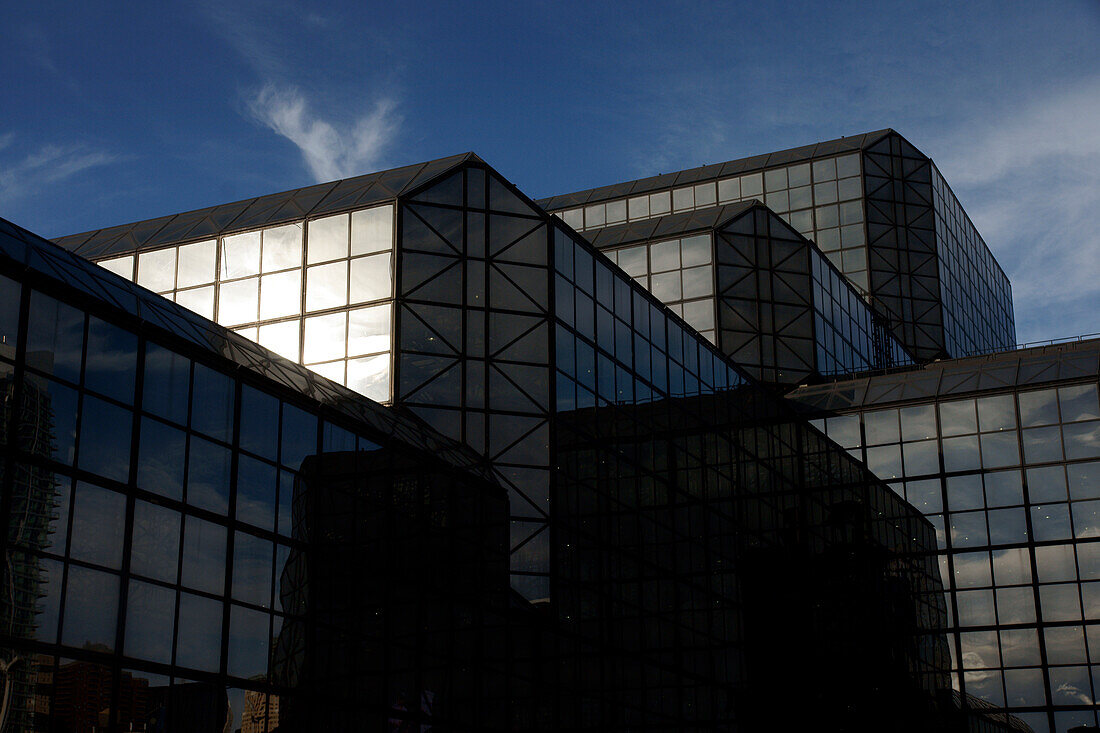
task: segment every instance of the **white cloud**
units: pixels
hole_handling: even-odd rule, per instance
[[[328,181],[368,172],[377,169],[382,155],[395,136],[400,120],[392,100],[384,99],[377,101],[371,111],[344,125],[328,121],[316,115],[310,110],[308,101],[299,88],[292,86],[280,86],[270,83],[263,86],[249,101],[249,108],[255,118],[297,146],[316,181]]]
[[[69,178],[86,170],[116,162],[119,158],[115,155],[76,144],[70,145],[47,144],[14,160],[4,161],[0,166],[0,204],[9,205],[16,200],[36,193],[46,186]],[[15,154],[19,148],[11,146],[16,136],[11,132],[0,135],[0,151],[8,151]]]
[[[937,163],[1012,281],[1016,310],[1018,340],[1025,342],[1100,331],[1097,307],[1100,302],[1100,233],[1093,218],[1100,207],[1100,124],[1100,76],[1037,98],[1020,111],[971,120],[934,147]]]

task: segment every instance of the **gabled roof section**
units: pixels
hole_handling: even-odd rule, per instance
[[[447,173],[470,160],[481,161],[474,153],[465,153],[432,161],[321,184],[193,211],[57,238],[54,242],[63,248],[90,259],[156,248],[174,243],[209,238],[228,233],[359,208],[370,204],[394,199]]]
[[[753,199],[742,202],[666,215],[624,224],[586,230],[582,235],[597,248],[606,249],[643,241],[649,241],[661,238],[678,237],[690,232],[716,229],[757,206],[764,206],[761,202]]]
[[[4,219],[0,219],[0,271],[15,270],[32,275],[34,279],[51,281],[67,289],[79,291],[85,298],[127,319],[166,333],[169,340],[184,341],[209,355],[278,384],[283,388],[367,426],[376,432],[441,456],[448,464],[470,470],[495,482],[482,466],[483,460],[467,448],[437,433],[407,411],[382,406],[295,363],[273,353],[253,342],[135,284]]]
[[[747,172],[860,150],[877,142],[894,131],[888,128],[881,130],[760,155],[700,167],[571,193],[552,196],[536,201],[540,206],[549,211],[564,209],[596,202],[640,194],[702,181],[715,179]]]
[[[935,399],[951,395],[963,395],[1057,382],[1061,383],[1078,380],[1095,382],[1100,374],[1100,338],[1010,350],[982,356],[936,361],[919,368],[902,369],[868,377],[838,381],[796,389],[788,394],[789,398],[814,411],[834,412],[867,406]]]

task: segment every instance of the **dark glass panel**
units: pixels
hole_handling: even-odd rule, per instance
[[[226,528],[194,517],[185,517],[184,536],[183,561],[181,583],[188,587],[215,594],[222,594],[224,590],[224,578],[226,559]]]
[[[998,468],[1020,464],[1019,449],[1016,431],[1003,432],[981,435],[981,445],[983,466],[987,468]]]
[[[234,558],[232,588],[232,597],[237,600],[270,608],[272,588],[271,574],[273,555],[273,543],[242,532],[236,532],[234,542]]]
[[[898,418],[898,412],[895,408],[864,413],[864,425],[867,444],[872,445],[899,442],[900,436]]]
[[[53,442],[51,446],[40,441],[41,436],[37,430],[28,435],[20,434],[20,438],[27,437],[32,439],[33,443],[22,445],[23,449],[35,454],[43,455],[46,448],[53,448],[47,455],[60,462],[71,465],[74,457],[76,442],[76,427],[78,407],[78,391],[55,381],[29,375],[24,381],[24,386],[30,400],[38,396],[52,413]]]
[[[73,496],[74,507],[70,553],[73,558],[117,570],[121,567],[123,551],[123,537],[126,514],[126,500],[125,495],[83,482],[77,482]]]
[[[313,455],[317,452],[317,419],[314,415],[284,402],[282,412],[281,451],[280,459],[282,464],[294,470],[298,469],[306,456]]]
[[[55,300],[36,291],[32,291],[30,303],[27,343],[27,361],[29,366],[45,371],[73,383],[79,382],[84,336],[84,313],[68,305]]]
[[[137,482],[139,487],[166,497],[178,500],[182,499],[183,480],[185,460],[186,434],[161,422],[146,417],[142,418],[139,448],[139,461],[137,469]]]
[[[1058,410],[1056,389],[1027,392],[1023,392],[1018,395],[1021,425],[1028,427],[1043,425],[1050,425],[1058,422]]]
[[[1066,458],[1071,460],[1078,459],[1100,457],[1100,420],[1080,423],[1067,423],[1062,426]]]
[[[179,602],[179,618],[176,648],[176,664],[180,666],[205,671],[216,672],[219,666],[220,658],[223,606],[221,602],[181,592]]]
[[[277,532],[285,536],[293,536],[293,501],[296,478],[295,474],[285,471],[279,471],[279,490],[278,523]]]
[[[1004,430],[1015,428],[1016,423],[1014,402],[1011,395],[999,395],[990,397],[978,398],[977,403],[980,430],[984,432]]]
[[[167,664],[171,662],[175,612],[176,592],[171,589],[131,579],[129,584],[123,652],[128,656],[144,660]]]
[[[89,317],[88,330],[88,344],[84,382],[87,388],[131,405],[134,397],[137,362],[137,336],[132,333],[94,317]]]
[[[8,278],[0,276],[0,355],[5,355],[10,358],[14,358],[14,350],[18,337],[18,326],[19,322],[21,289],[20,284]],[[12,350],[10,354],[6,354],[7,348]]]
[[[1023,500],[1021,475],[1019,471],[1001,471],[984,474],[986,501],[989,506],[1008,506],[1022,504]]]
[[[192,398],[191,424],[192,428],[223,442],[229,442],[232,436],[234,401],[233,379],[202,364],[195,364]]]
[[[66,587],[64,621],[62,627],[62,644],[82,648],[92,645],[102,650],[115,650],[116,618],[118,604],[119,578],[115,575],[72,565],[68,569]]]
[[[228,509],[231,475],[231,461],[232,455],[229,449],[197,436],[192,436],[189,451],[186,501],[190,504],[224,515]]]
[[[178,512],[161,506],[137,500],[135,505],[130,569],[132,573],[149,577],[171,583],[176,583],[178,572],[181,517]]]
[[[238,460],[238,470],[236,494],[236,519],[270,531],[274,530],[277,488],[277,472],[275,466],[241,454]]]
[[[279,402],[275,397],[247,385],[242,385],[242,394],[240,447],[272,461],[276,461],[279,439]]]
[[[267,677],[269,649],[271,639],[270,630],[270,614],[233,605],[230,614],[228,673],[233,676],[252,679]]]
[[[97,474],[121,482],[127,482],[130,461],[132,417],[130,411],[86,394],[82,401],[82,408],[78,461],[80,467]]]
[[[190,360],[170,350],[148,341],[146,345],[142,405],[143,410],[181,425],[186,425],[189,400],[190,368]]]
[[[1098,406],[1097,384],[1086,384],[1067,387],[1059,387],[1058,394],[1061,411],[1062,421],[1067,422],[1100,418],[1100,406]]]

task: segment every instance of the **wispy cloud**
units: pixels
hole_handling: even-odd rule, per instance
[[[250,100],[249,107],[256,119],[297,146],[312,174],[319,181],[328,181],[374,170],[394,137],[400,122],[395,103],[389,99],[378,99],[371,111],[345,125],[339,125],[321,118],[311,111],[308,100],[299,88],[292,86],[277,86],[270,83],[264,85]]]
[[[12,146],[16,136],[11,132],[0,135],[0,150],[12,153],[9,160],[0,161],[0,205],[9,205],[16,200],[36,194],[49,185],[72,177],[86,170],[111,164],[119,160],[118,156],[104,151],[91,149],[84,145],[74,144],[69,145],[47,144],[21,156],[15,155],[19,146]]]
[[[1100,297],[1100,238],[1095,225],[1095,213],[1100,207],[1100,99],[1100,76],[1039,98],[1015,113],[969,121],[932,147],[945,176],[1013,282],[1019,341],[1030,341],[1100,331],[1096,313]]]

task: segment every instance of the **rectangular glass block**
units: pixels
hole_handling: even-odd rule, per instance
[[[311,264],[348,257],[349,247],[349,214],[341,214],[309,221],[307,227],[307,263]]]
[[[633,277],[639,276],[647,274],[648,269],[647,256],[647,247],[644,245],[621,249],[617,251],[617,263],[620,268]]]
[[[390,398],[390,354],[380,355],[347,360],[347,387],[369,398],[379,402],[388,402]]]
[[[837,184],[838,199],[844,201],[861,198],[863,193],[861,179],[857,177],[855,178],[848,178],[839,180]]]
[[[210,320],[214,320],[214,311],[215,289],[213,285],[186,290],[177,291],[175,301],[178,304]]]
[[[219,284],[218,313],[218,323],[228,326],[258,321],[259,287],[259,277]]]
[[[711,263],[712,257],[711,238],[709,234],[704,234],[684,238],[680,240],[681,261],[684,268]]]
[[[655,297],[665,303],[680,300],[682,296],[681,280],[679,271],[673,271],[656,274],[651,277],[651,291]]]
[[[650,216],[657,216],[671,212],[671,193],[668,191],[663,191],[651,194],[650,193],[649,200]]]
[[[161,293],[171,290],[175,287],[176,261],[177,249],[173,247],[148,252],[138,254],[137,280],[138,284],[154,292]]]
[[[222,241],[221,260],[221,279],[230,279],[260,274],[261,235],[260,231],[255,231],[224,237]]]
[[[390,350],[392,321],[391,307],[389,303],[381,305],[349,311],[349,318],[348,355],[353,356],[384,352]]]
[[[788,194],[787,190],[783,189],[775,192],[770,192],[765,195],[765,204],[774,211],[779,213],[788,211],[790,207]]]
[[[565,211],[559,213],[564,223],[575,229],[583,229],[583,209],[573,209]]]
[[[217,243],[215,239],[180,246],[178,252],[178,266],[176,288],[184,288],[214,283],[216,274]]]
[[[694,191],[692,187],[683,187],[672,190],[672,205],[674,211],[690,210],[695,207],[694,195]]]
[[[659,242],[649,245],[651,273],[664,272],[679,269],[681,265],[680,256],[680,240],[670,240],[663,242]]]
[[[303,363],[309,364],[333,360],[345,356],[346,325],[346,313],[335,313],[305,319],[304,330],[305,334],[304,341]]]
[[[606,224],[613,224],[625,222],[627,217],[626,212],[626,200],[619,200],[617,201],[611,201],[606,204]]]
[[[354,303],[375,300],[392,297],[393,291],[393,283],[391,261],[391,254],[387,252],[351,260],[350,279],[350,302]]]
[[[1023,392],[1017,395],[1020,413],[1020,424],[1026,427],[1055,424],[1059,421],[1057,391],[1053,389]]]
[[[750,198],[760,198],[763,192],[763,175],[759,173],[746,174],[740,178],[741,199]]]
[[[301,269],[296,269],[269,275],[265,275],[260,278],[260,319],[265,320],[297,315],[301,312]]]
[[[649,197],[644,196],[628,199],[628,216],[630,220],[649,218],[650,214]]]
[[[682,297],[686,299],[709,296],[713,294],[713,269],[709,266],[705,266],[682,269]]]
[[[860,172],[860,165],[859,154],[854,153],[835,158],[836,174],[838,178],[845,178],[851,176],[858,176]]]
[[[828,182],[815,183],[813,187],[814,191],[814,200],[817,205],[836,203],[838,199],[837,187],[835,181],[826,181]]]
[[[367,254],[393,250],[393,205],[384,205],[351,213],[351,255]]]
[[[786,167],[764,171],[764,180],[765,190],[770,193],[788,188],[787,171]]]
[[[1062,418],[1062,422],[1070,422],[1100,418],[1100,404],[1098,404],[1097,384],[1085,384],[1058,388],[1058,395]]]
[[[709,298],[701,300],[689,302],[683,304],[683,318],[688,324],[698,331],[704,332],[715,328],[715,304],[714,300]]]
[[[788,180],[791,187],[805,186],[811,184],[811,167],[809,163],[803,163],[790,166],[787,168]]]
[[[604,204],[599,204],[591,206],[585,207],[585,227],[590,228],[604,225],[606,221],[606,208]]]
[[[730,178],[718,181],[717,186],[717,197],[719,203],[725,203],[734,201],[738,201],[741,197],[740,178]]]
[[[301,267],[302,263],[302,241],[303,233],[301,224],[296,223],[263,230],[262,239],[262,271],[269,272]]]
[[[127,255],[125,256],[112,258],[96,261],[97,265],[128,280],[133,280],[135,259],[133,255]]]
[[[695,206],[698,208],[713,206],[716,202],[716,190],[714,182],[707,182],[709,183],[697,184],[694,188]]]
[[[347,305],[347,284],[348,264],[345,260],[329,264],[307,268],[306,285],[306,311],[314,311]]]
[[[272,324],[260,325],[257,338],[259,344],[281,356],[296,362],[299,362],[300,321],[296,319],[295,320]]]
[[[829,159],[819,160],[813,161],[813,177],[815,181],[835,180],[837,176],[836,158]]]

